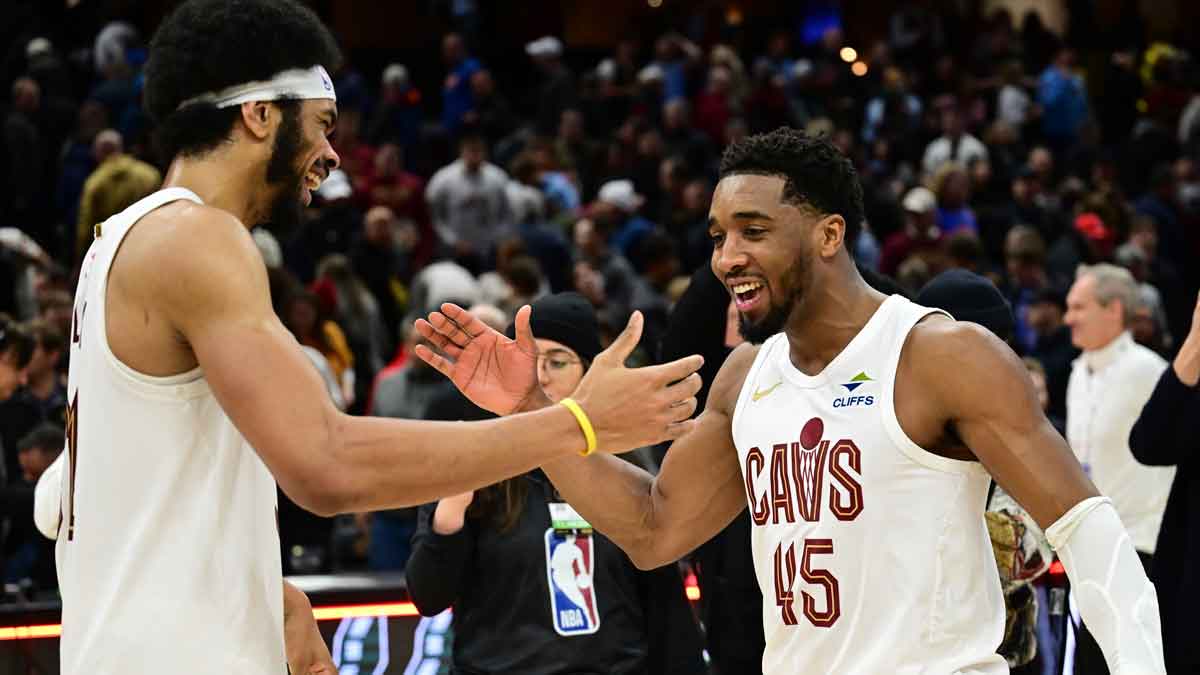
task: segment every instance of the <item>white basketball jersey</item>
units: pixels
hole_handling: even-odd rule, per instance
[[[68,465],[63,472],[62,515],[57,541],[57,565],[62,597],[61,665],[63,674],[280,674],[285,672],[281,565],[276,514],[276,487],[272,475],[221,409],[199,368],[170,378],[141,375],[117,359],[108,345],[106,326],[106,282],[115,253],[131,227],[149,211],[179,199],[201,200],[186,189],[160,190],[107,220],[85,256],[73,309],[68,390]]]
[[[790,363],[788,336],[781,333],[763,343],[743,385],[733,418],[733,430],[753,521],[752,546],[758,580],[763,594],[763,617],[766,641],[762,672],[769,674],[1007,674],[1005,659],[995,654],[1003,634],[1005,615],[1002,594],[983,514],[990,477],[980,464],[943,458],[918,447],[901,429],[893,406],[894,381],[901,350],[911,328],[932,310],[892,295],[845,348],[818,376],[807,376]]]

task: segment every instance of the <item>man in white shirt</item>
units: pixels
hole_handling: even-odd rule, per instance
[[[1148,573],[1153,575],[1151,564],[1158,533],[1175,469],[1171,467],[1148,467],[1136,462],[1128,445],[1129,434],[1167,364],[1159,355],[1135,342],[1127,328],[1137,305],[1137,282],[1126,269],[1107,264],[1080,267],[1067,298],[1067,311],[1064,320],[1071,330],[1072,343],[1084,353],[1074,361],[1067,391],[1067,440],[1099,491],[1111,499]],[[1080,649],[1076,657],[1076,672],[1103,672],[1103,658],[1089,635],[1080,635]]]
[[[507,197],[508,176],[502,169],[488,162],[486,144],[481,136],[467,134],[460,142],[460,157],[434,174],[427,187],[425,195],[436,231],[446,245],[453,248],[456,259],[470,267],[476,266],[487,257],[491,247],[512,225],[511,212]]]
[[[942,135],[928,145],[923,156],[922,167],[926,175],[933,175],[944,162],[955,161],[967,167],[973,159],[988,159],[987,147],[977,138],[966,132],[962,115],[955,104],[949,104],[941,109],[941,121]]]

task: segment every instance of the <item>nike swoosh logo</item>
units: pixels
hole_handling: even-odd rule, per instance
[[[766,389],[753,392],[752,397],[752,401],[756,402],[769,395],[783,383],[781,381]]]

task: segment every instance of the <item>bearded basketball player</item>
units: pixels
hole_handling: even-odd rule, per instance
[[[326,138],[337,118],[336,95],[328,75],[339,59],[334,39],[311,11],[291,0],[201,0],[183,3],[164,21],[151,43],[144,102],[158,125],[160,146],[172,159],[163,188],[98,226],[84,262],[74,305],[68,392],[68,453],[63,475],[57,561],[63,599],[62,670],[66,673],[278,674],[285,672],[285,633],[307,644],[286,646],[295,672],[332,669],[302,594],[283,585],[276,517],[276,483],[298,504],[321,515],[416,505],[497,482],[569,453],[625,450],[683,434],[693,425],[699,356],[652,368],[628,370],[621,365],[641,334],[638,316],[594,366],[569,405],[477,424],[432,423],[349,417],[335,410],[316,371],[272,310],[266,271],[248,228],[257,223],[291,224],[339,159]],[[526,307],[518,314],[518,349],[533,350]],[[473,365],[482,376],[506,365],[493,360]],[[285,615],[302,619],[297,630],[285,626]],[[521,394],[505,412],[522,410]]]
[[[983,516],[990,474],[1041,524],[1066,567],[1086,622],[1093,627],[1113,673],[1164,673],[1156,594],[1110,501],[1098,495],[1067,446],[1043,416],[1024,366],[1005,345],[979,326],[871,289],[858,273],[846,247],[864,221],[861,188],[851,163],[827,141],[782,129],[733,144],[725,153],[709,216],[713,271],[735,300],[746,344],[734,351],[717,375],[695,431],[673,443],[657,478],[613,457],[568,458],[545,464],[544,470],[582,516],[621,546],[640,567],[652,568],[677,559],[707,540],[745,507],[751,510],[753,555],[761,588],[766,645],[761,664],[765,673],[948,673],[1001,674],[1009,669],[997,652],[1005,622],[1004,605]],[[455,307],[449,316],[468,331],[435,330],[445,316],[419,326],[449,357],[428,358],[433,365],[455,376],[455,355],[469,362],[504,345]],[[466,388],[464,393],[499,409],[512,404]],[[531,383],[507,383],[515,391],[533,390]]]

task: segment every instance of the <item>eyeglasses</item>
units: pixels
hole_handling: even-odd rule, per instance
[[[560,372],[572,365],[581,363],[580,359],[572,357],[569,353],[564,350],[552,350],[540,355],[539,353],[537,363],[539,369],[544,369],[550,372]]]

